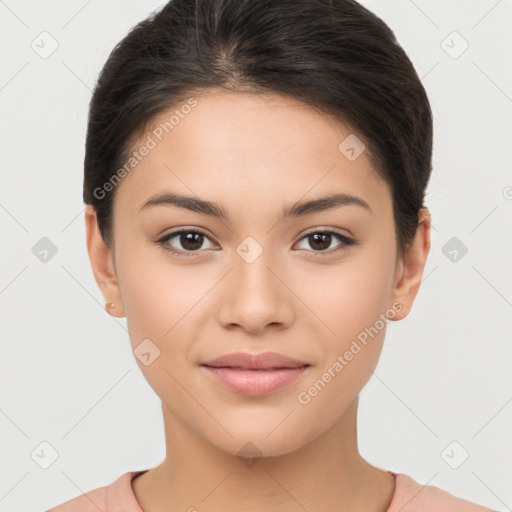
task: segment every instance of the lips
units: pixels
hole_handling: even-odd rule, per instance
[[[252,354],[239,352],[225,355],[205,362],[201,365],[216,368],[227,368],[247,370],[265,370],[290,369],[310,366],[307,362],[296,360],[286,356],[277,353],[269,352],[254,355]]]
[[[275,353],[268,352],[262,354],[254,355],[246,353],[232,353],[206,362],[200,365],[209,377],[231,392],[249,396],[258,396],[271,394],[299,380],[309,369],[310,365],[306,362],[297,360]]]

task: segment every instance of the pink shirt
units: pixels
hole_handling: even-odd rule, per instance
[[[395,491],[387,512],[497,512],[490,509],[457,497],[435,486],[423,486],[405,474],[390,472],[395,476],[396,482]],[[148,470],[125,473],[108,486],[98,488],[71,499],[47,511],[48,512],[99,512],[143,512],[133,492],[131,485],[131,479]]]

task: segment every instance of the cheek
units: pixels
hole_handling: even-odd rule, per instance
[[[191,325],[194,321],[194,305],[198,303],[207,290],[207,285],[201,286],[182,267],[170,265],[148,253],[144,254],[132,252],[120,264],[120,285],[127,321],[131,346],[138,364],[146,380],[156,393],[170,407],[178,410],[186,406],[186,396],[178,382],[184,382],[182,373],[186,373],[188,366],[188,356],[193,335],[190,331]]]
[[[160,349],[167,339],[171,337],[173,332],[172,328],[183,314],[183,286],[180,282],[180,274],[175,270],[171,272],[171,267],[165,265],[165,261],[154,248],[147,247],[142,244],[138,246],[122,247],[122,240],[120,246],[118,264],[119,283],[131,341],[134,348],[143,340],[147,338],[154,340]]]
[[[301,284],[301,295],[307,298],[305,302],[318,319],[323,338],[331,348],[328,352],[341,349],[353,338],[366,328],[372,326],[387,309],[392,290],[391,286],[394,266],[394,260],[389,257],[385,258],[372,255],[364,255],[361,250],[361,258],[356,257],[348,259],[339,265],[330,267],[326,270],[317,271]]]
[[[315,336],[317,342],[319,357],[318,366],[310,384],[317,383],[312,392],[320,397],[315,399],[320,407],[336,403],[337,407],[333,410],[342,410],[362,388],[370,377],[377,364],[386,332],[388,310],[394,266],[393,247],[375,247],[367,247],[338,265],[318,273],[303,286],[302,293],[307,299],[307,304],[321,321],[314,324],[319,326]]]
[[[317,367],[296,398],[302,406],[307,407],[306,411],[313,424],[321,417],[322,424],[329,424],[337,421],[341,413],[347,409],[368,381],[377,365],[382,348],[387,324],[385,316],[389,294],[388,279],[385,267],[373,267],[372,272],[367,268],[363,268],[358,272],[353,268],[346,274],[331,280],[323,297],[315,297],[316,309],[324,323],[330,329],[322,328],[321,333],[316,336],[319,358]]]

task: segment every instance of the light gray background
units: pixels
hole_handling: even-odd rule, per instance
[[[1,340],[0,375],[0,511],[5,512],[37,512],[112,481],[126,471],[151,468],[164,458],[164,434],[159,401],[140,371],[130,348],[125,321],[108,316],[92,274],[85,245],[82,194],[82,170],[88,102],[94,82],[111,49],[135,24],[164,3],[155,1],[5,1],[0,1],[1,74],[0,81],[2,163],[0,197],[1,256],[0,275]],[[426,201],[433,215],[432,247],[419,296],[409,317],[398,323],[390,321],[382,357],[373,377],[361,394],[359,425],[361,453],[375,466],[409,474],[422,484],[436,485],[454,494],[504,512],[512,508],[512,338],[510,333],[512,312],[512,175],[510,159],[512,116],[512,1],[369,0],[361,2],[389,23],[414,64],[429,94],[435,120],[434,169]],[[45,60],[30,45],[45,30],[58,42],[58,49]],[[50,238],[58,252],[44,264],[31,250],[42,237]],[[451,245],[442,250],[454,236],[469,249],[454,261]],[[58,458],[46,470],[40,466],[52,456],[45,441],[58,452]],[[451,469],[463,455],[465,449],[470,457],[457,469]],[[458,58],[464,41],[451,32],[457,31],[470,45]]]

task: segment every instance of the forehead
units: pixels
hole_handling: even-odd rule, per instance
[[[117,186],[115,202],[135,214],[149,197],[163,191],[168,191],[194,195],[225,205],[230,211],[251,206],[260,210],[263,203],[269,208],[273,204],[281,212],[283,204],[293,203],[306,196],[311,198],[336,192],[342,192],[364,197],[367,202],[373,203],[378,215],[379,204],[390,200],[389,188],[372,167],[366,149],[356,159],[349,159],[343,151],[348,142],[357,141],[348,126],[308,105],[289,97],[273,94],[257,94],[210,91],[176,105],[156,118],[147,131],[133,146],[131,150],[139,153],[136,163]]]

